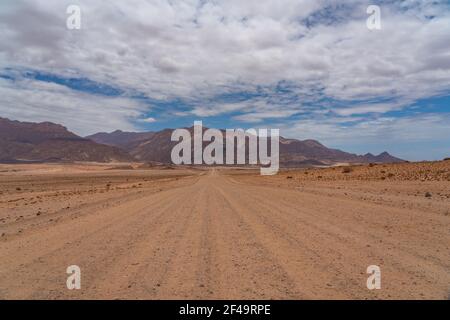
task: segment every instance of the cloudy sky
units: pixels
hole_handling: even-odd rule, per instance
[[[283,136],[302,139],[315,138],[328,146],[358,153],[386,151],[409,160],[440,159],[450,155],[450,1],[406,0],[402,1],[274,0],[146,0],[110,1],[92,0],[79,1],[49,0],[0,0],[0,117],[28,121],[51,121],[62,124],[81,135],[118,129],[139,131],[191,126],[194,120],[202,120],[206,126],[218,128],[280,128]],[[67,7],[73,4],[81,8],[81,30],[71,30],[66,27]],[[381,7],[381,30],[369,30],[365,22],[369,16],[366,11],[371,4]]]

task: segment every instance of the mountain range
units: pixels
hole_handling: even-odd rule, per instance
[[[280,150],[280,162],[282,166],[287,167],[312,166],[332,165],[338,163],[384,163],[403,162],[403,160],[395,157],[386,152],[376,155],[369,153],[365,155],[358,155],[335,149],[328,148],[316,140],[306,140],[288,139],[280,136],[279,152]],[[139,133],[116,131],[109,133],[99,133],[85,137],[96,142],[118,147],[128,151],[134,158],[140,161],[148,161],[164,163],[171,163],[171,150],[178,142],[171,141],[172,129],[166,129],[156,132]],[[193,126],[187,129],[193,136]],[[224,136],[225,138],[225,131],[221,130]],[[248,156],[248,150],[246,150],[246,156]],[[204,132],[208,128],[203,128]],[[204,146],[209,143],[204,142]]]
[[[78,136],[61,125],[48,122],[37,123],[14,121],[0,117],[0,162],[49,161],[84,161],[107,162],[122,162],[135,161],[171,164],[171,150],[178,142],[171,141],[172,128],[154,132],[126,132],[118,130],[110,133],[101,132],[85,137]],[[328,148],[316,140],[299,140],[280,137],[280,164],[285,167],[325,166],[340,163],[384,163],[401,162],[404,160],[391,156],[387,151],[375,156],[369,153],[363,155],[358,155],[335,149]],[[192,133],[193,127],[187,129]]]
[[[48,122],[37,123],[13,121],[4,118],[0,118],[0,162],[6,163],[10,162],[14,163],[21,162],[80,161],[110,162],[113,161],[133,161],[133,157],[126,152],[116,147],[103,144],[99,144],[89,139],[82,138],[67,130],[64,126]]]

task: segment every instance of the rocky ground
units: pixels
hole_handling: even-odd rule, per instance
[[[0,298],[37,299],[89,298],[124,299],[317,299],[447,299],[450,287],[450,161],[428,163],[342,167],[282,171],[276,176],[264,177],[259,175],[259,170],[244,170],[217,168],[201,169],[148,168],[135,164],[101,165],[97,164],[21,165],[0,165]],[[66,285],[66,267],[75,264],[82,269],[82,290],[67,290]],[[368,265],[378,265],[383,273],[381,290],[367,290]]]

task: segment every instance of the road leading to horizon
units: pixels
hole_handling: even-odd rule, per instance
[[[434,220],[431,229],[444,227],[444,217],[432,217],[421,211],[407,210],[351,199],[336,198],[273,187],[247,184],[235,177],[212,170],[200,175],[190,177],[191,181],[176,186],[159,192],[143,192],[133,197],[128,197],[107,206],[81,208],[77,217],[61,220],[51,225],[32,227],[22,234],[0,242],[0,298],[61,299],[65,298],[150,299],[345,299],[447,298],[450,281],[447,235],[441,231],[424,233],[423,221]],[[369,291],[366,286],[367,275],[366,270],[369,265],[379,265],[382,273],[382,289]],[[81,269],[81,290],[67,290],[66,285],[66,267],[77,264]],[[410,227],[410,232],[395,232],[397,227]]]

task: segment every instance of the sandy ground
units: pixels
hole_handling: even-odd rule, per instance
[[[37,299],[135,299],[448,299],[450,286],[450,181],[446,179],[450,166],[449,162],[432,169],[425,164],[425,174],[411,175],[407,166],[357,167],[343,174],[342,168],[284,171],[273,177],[258,177],[257,171],[215,169],[205,170],[120,170],[116,167],[93,165],[0,165],[0,298]],[[67,290],[66,285],[66,267],[77,264],[81,269],[81,290]],[[378,265],[381,269],[381,290],[368,290],[366,269],[369,265]]]

